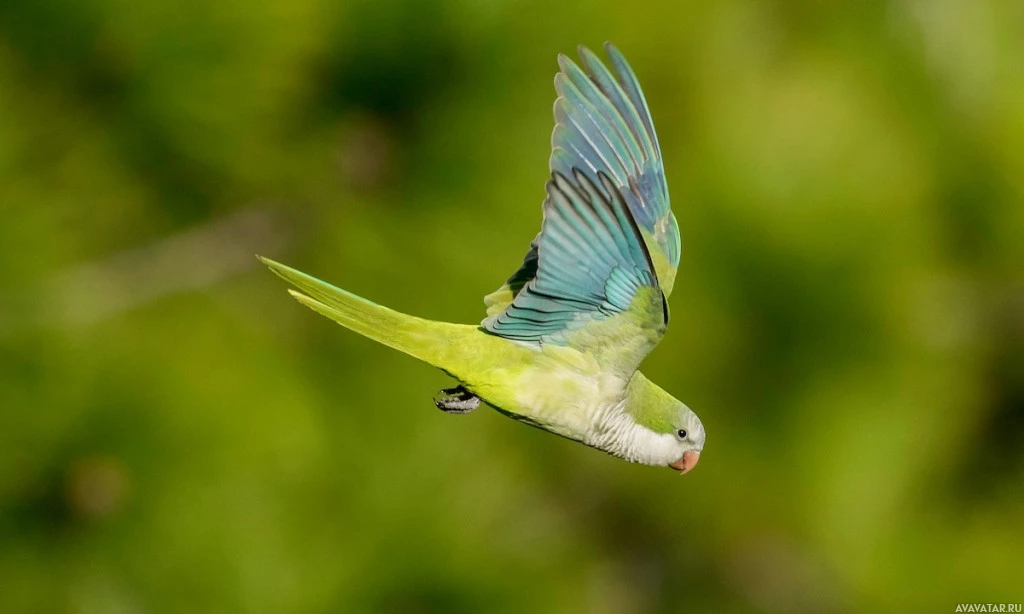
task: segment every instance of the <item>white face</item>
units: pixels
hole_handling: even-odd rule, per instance
[[[682,444],[685,444],[687,450],[694,450],[699,453],[703,450],[706,434],[703,424],[694,412],[684,405],[680,413],[679,424],[681,425],[677,430],[676,434]]]
[[[652,439],[649,443],[650,456],[647,464],[668,466],[685,474],[695,466],[703,449],[706,435],[703,425],[694,412],[684,405],[680,410],[676,425],[675,433],[669,434],[659,434],[651,433]]]
[[[583,438],[584,443],[630,461],[650,465],[671,467],[684,473],[690,470],[696,463],[705,441],[704,427],[696,414],[684,405],[680,408],[671,433],[659,433],[639,424],[629,415],[624,412],[614,412],[610,421],[602,424],[602,428],[593,430]]]

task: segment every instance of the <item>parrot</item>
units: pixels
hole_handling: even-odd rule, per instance
[[[457,386],[439,391],[434,404],[446,413],[465,414],[484,404],[511,418],[634,463],[672,468],[684,475],[696,466],[705,444],[705,428],[695,412],[643,375],[639,364],[664,336],[669,320],[668,298],[673,288],[682,248],[679,227],[670,205],[661,151],[645,96],[630,65],[617,47],[605,42],[608,66],[586,46],[578,49],[580,64],[560,53],[554,84],[557,95],[541,228],[518,269],[498,289],[485,297],[486,317],[477,325],[428,320],[389,309],[268,258],[259,259],[293,287],[288,292],[300,303],[351,330],[438,368],[459,382]]]

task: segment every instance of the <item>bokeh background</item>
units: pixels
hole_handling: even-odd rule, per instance
[[[1022,602],[1024,595],[1024,3],[911,0],[895,2],[516,2],[509,0],[216,0],[3,0],[0,11],[0,612],[800,612],[953,611],[959,602]],[[430,401],[447,376],[346,331],[294,303],[252,255],[270,255],[393,308],[433,318],[472,323],[484,316],[481,299],[516,268],[539,224],[548,153],[556,54],[609,39],[623,49],[641,79],[656,121],[685,247],[668,335],[643,366],[648,375],[698,411],[709,432],[703,462],[688,476],[622,462],[482,410],[467,416],[445,416]]]

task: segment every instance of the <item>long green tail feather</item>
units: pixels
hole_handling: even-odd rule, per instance
[[[292,268],[263,257],[259,257],[273,272],[303,292],[289,290],[290,294],[303,305],[348,328],[369,338],[450,372],[450,362],[453,356],[453,343],[464,326],[427,320],[398,312],[374,303]]]

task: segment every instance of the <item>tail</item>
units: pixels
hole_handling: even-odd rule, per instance
[[[475,327],[427,320],[401,313],[376,304],[301,272],[266,258],[259,257],[273,272],[303,292],[289,290],[290,294],[302,304],[348,328],[369,338],[419,359],[456,376],[453,372],[457,357],[459,341]]]

